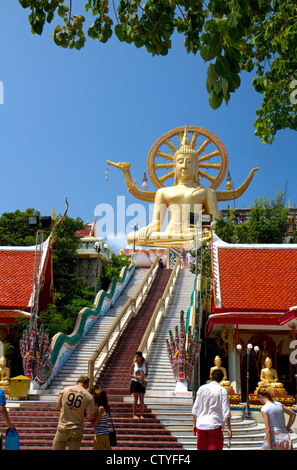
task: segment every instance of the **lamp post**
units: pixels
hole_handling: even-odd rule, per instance
[[[249,398],[249,362],[250,356],[255,356],[257,355],[259,351],[259,347],[258,346],[254,346],[250,343],[248,343],[246,351],[242,351],[242,345],[240,344],[237,345],[237,351],[241,354],[246,354],[247,356],[247,362],[246,383],[246,405],[244,417],[247,419],[251,419],[250,407]]]
[[[95,296],[97,292],[97,287],[99,275],[99,265],[100,255],[101,251],[103,253],[107,251],[109,245],[105,244],[101,246],[99,242],[98,241],[94,243],[94,248],[98,255],[97,260],[96,276],[95,285]]]
[[[133,226],[130,227],[134,230],[134,236],[133,249],[133,253],[132,264],[134,263],[135,253],[136,236],[136,232],[138,229],[138,224],[136,224]]]

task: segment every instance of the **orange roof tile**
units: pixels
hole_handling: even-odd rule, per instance
[[[232,248],[218,247],[219,282],[221,301],[221,308],[230,310],[277,311],[286,311],[291,307],[297,305],[297,249],[290,248],[286,249],[273,247],[273,248],[254,247],[250,248],[248,246],[244,248]]]
[[[0,323],[9,323],[8,317],[14,318],[25,315],[31,311],[31,301],[33,285],[35,258],[36,256],[37,266],[35,275],[38,276],[38,265],[40,259],[40,286],[38,308],[43,310],[52,300],[52,268],[51,245],[48,238],[43,244],[42,249],[36,252],[36,246],[26,247],[0,247]]]
[[[297,245],[255,245],[227,244],[214,235],[212,250],[213,290],[211,313],[207,321],[206,332],[208,337],[214,324],[270,325],[282,325],[297,317]]]
[[[23,310],[28,309],[30,299],[32,292],[33,279],[34,269],[35,251],[18,251],[14,250],[10,251],[5,250],[5,251],[0,250],[0,309],[19,309]]]

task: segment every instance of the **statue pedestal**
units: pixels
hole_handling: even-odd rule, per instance
[[[287,395],[283,395],[271,393],[273,400],[278,401],[284,405],[287,406],[293,406],[295,403],[295,397],[293,396]],[[249,401],[251,405],[262,405],[259,400],[257,394],[249,394]]]
[[[178,393],[183,393],[188,392],[188,386],[187,382],[178,382],[180,381],[176,382],[175,392]]]
[[[239,404],[241,401],[241,394],[240,394],[233,392],[228,392],[229,394],[229,400],[230,404]]]

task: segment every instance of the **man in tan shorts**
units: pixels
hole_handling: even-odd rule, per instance
[[[76,385],[67,387],[62,390],[58,396],[56,404],[56,409],[60,411],[58,426],[54,440],[52,450],[65,450],[68,443],[69,450],[79,450],[82,442],[84,425],[84,419],[92,420],[94,413],[94,401],[92,395],[87,390],[89,386],[89,378],[86,376],[80,376]]]

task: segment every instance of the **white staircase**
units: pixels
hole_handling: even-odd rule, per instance
[[[166,343],[166,339],[169,339],[168,331],[171,329],[174,335],[175,326],[180,324],[180,313],[182,309],[186,314],[191,302],[191,296],[194,286],[194,282],[195,276],[186,269],[181,269],[178,276],[173,293],[169,302],[165,316],[156,334],[147,359],[149,368],[149,382],[147,388],[147,392],[156,391],[174,391],[176,386],[172,370],[169,362]]]
[[[164,396],[161,403],[151,403],[149,399],[145,399],[145,403],[152,411],[160,421],[183,446],[187,450],[196,450],[196,438],[193,434],[193,417],[191,413],[192,407],[192,403],[183,403],[184,399],[173,398],[173,403],[169,404]],[[242,415],[232,415],[231,422],[232,435],[231,446],[231,450],[242,450],[247,449],[260,450],[265,434],[264,423],[258,423],[252,419],[250,420],[245,420]],[[227,432],[224,431],[225,438],[224,443],[224,449],[228,448]]]
[[[105,316],[98,318],[95,323],[83,339],[74,350],[64,366],[63,367],[53,380],[46,391],[49,395],[44,395],[43,399],[49,399],[49,396],[54,400],[58,394],[64,387],[75,384],[79,375],[87,375],[88,369],[88,361],[92,354],[103,338],[117,316],[121,311],[128,299],[133,297],[142,281],[147,273],[147,269],[136,269],[134,274],[125,289],[116,301],[111,309],[107,312]]]

